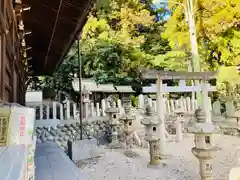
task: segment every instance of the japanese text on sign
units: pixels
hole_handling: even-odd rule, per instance
[[[20,136],[24,136],[25,130],[25,118],[26,117],[22,116],[20,118]]]

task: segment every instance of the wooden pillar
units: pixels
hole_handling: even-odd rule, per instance
[[[0,100],[2,100],[2,88],[3,84],[2,81],[3,83],[2,78],[2,70],[3,72],[2,67],[3,53],[3,35],[1,31],[2,29],[1,25],[0,27]]]
[[[0,5],[0,13],[3,18],[3,19],[0,19],[1,23],[0,21],[0,100],[3,100],[3,85],[4,87],[3,79],[3,75],[2,77],[3,71],[3,59],[5,47],[4,46],[4,42],[3,42],[5,37],[4,33],[5,27],[4,28],[5,23],[1,21],[4,21],[5,7],[6,9],[5,5],[6,6],[5,0],[0,2],[4,3]]]
[[[4,100],[4,91],[5,87],[4,82],[5,66],[5,62],[6,50],[6,36],[5,32],[6,26],[5,28],[5,23],[3,23],[4,27],[2,27],[3,32],[2,35],[2,40],[1,59],[0,63],[1,63],[0,79],[1,83],[0,90],[1,94],[0,95],[2,100]],[[7,7],[5,6],[4,6],[5,8],[4,9]],[[5,15],[5,10],[4,13]]]

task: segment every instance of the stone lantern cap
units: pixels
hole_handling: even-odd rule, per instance
[[[119,109],[116,107],[110,107],[106,109],[105,113],[109,114],[118,113],[119,113]]]
[[[189,127],[189,132],[197,134],[207,134],[218,133],[219,131],[219,127],[215,125],[214,125],[210,122],[205,122],[205,114],[203,110],[201,109],[197,109],[195,112],[196,122],[190,129]]]
[[[131,101],[130,97],[123,97],[122,99],[124,104],[130,104],[131,102]]]
[[[149,125],[158,125],[161,123],[156,119],[152,119],[148,117],[146,118],[145,118],[141,120],[141,124],[148,126]]]
[[[160,137],[157,136],[152,134],[149,134],[145,136],[144,140],[149,141],[156,141],[160,140]]]
[[[112,97],[110,97],[108,101],[109,101],[110,105],[110,107],[106,109],[105,113],[111,114],[115,113],[119,113],[119,108],[117,108]]]
[[[83,96],[84,95],[88,95],[92,94],[91,91],[88,90],[84,84],[82,91]]]
[[[124,108],[125,110],[125,114],[123,114],[120,118],[120,120],[127,121],[131,121],[136,119],[136,118],[131,112],[131,108],[129,106],[125,106]]]
[[[120,120],[127,121],[132,121],[136,119],[136,117],[134,115],[130,114],[131,115],[125,114],[121,116],[120,119]]]
[[[219,130],[218,126],[211,124],[213,123],[206,122],[204,123],[196,123],[193,127],[189,128],[189,132],[197,134],[209,134],[218,133],[219,131]]]
[[[184,109],[180,106],[178,106],[174,112],[175,112],[175,114],[179,115],[183,115],[185,113]]]
[[[158,118],[154,112],[152,107],[148,105],[146,109],[146,117],[141,120],[141,124],[146,125],[144,126],[153,125],[157,125],[161,123],[158,119]]]

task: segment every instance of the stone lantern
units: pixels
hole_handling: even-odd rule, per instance
[[[175,109],[176,121],[176,141],[178,142],[182,140],[183,138],[183,134],[182,129],[183,131],[184,116],[184,109],[180,107],[182,106],[178,106],[176,110]]]
[[[238,158],[237,167],[233,167],[230,171],[228,180],[229,179],[230,180],[239,180],[240,178],[240,158]]]
[[[125,114],[123,114],[120,118],[120,122],[122,122],[123,126],[123,130],[125,137],[126,147],[128,147],[128,144],[127,144],[129,136],[133,133],[134,130],[133,125],[133,120],[137,119],[136,118],[131,112],[130,101],[128,100],[126,100],[124,106]]]
[[[212,159],[216,157],[216,152],[220,150],[220,148],[212,144],[213,134],[219,132],[219,129],[214,125],[210,122],[206,122],[205,119],[205,114],[203,110],[201,109],[197,109],[195,113],[196,120],[197,120],[196,124],[192,127],[190,131],[194,134],[194,138],[195,146],[196,147],[192,148],[192,152],[196,158],[197,157],[199,159],[200,167],[200,175],[202,180],[213,180],[212,169]]]
[[[145,127],[146,132],[145,136],[145,140],[149,142],[150,152],[150,159],[149,166],[153,166],[155,167],[163,164],[161,162],[160,151],[160,147],[159,126],[160,122],[154,112],[152,107],[148,105],[146,109],[146,116],[145,118],[141,120],[141,125],[142,123]]]
[[[118,131],[120,123],[119,120],[119,109],[118,109],[113,101],[113,99],[111,99],[110,101],[109,99],[110,105],[110,107],[106,109],[105,113],[107,113],[109,117],[109,121],[108,122],[111,128],[111,140],[112,140],[111,144],[114,145],[118,144],[119,143],[118,138]]]
[[[85,119],[87,119],[89,114],[89,110],[90,96],[91,92],[87,89],[85,85],[83,86],[82,95],[82,100],[84,107],[84,111]]]

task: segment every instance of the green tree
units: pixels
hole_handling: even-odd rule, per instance
[[[29,80],[28,85],[29,89],[39,90],[43,90],[44,88],[56,90],[54,91],[63,91],[69,93],[73,93],[72,81],[77,74],[79,69],[78,68],[77,44],[75,43],[72,47],[70,51],[57,71],[51,76],[31,77]]]
[[[225,66],[240,64],[240,55],[239,51],[240,45],[240,23],[239,25],[240,14],[239,12],[240,4],[238,0],[199,0],[194,2],[194,11],[196,23],[196,27],[198,40],[199,49],[201,60],[202,68],[207,69],[217,69],[221,65],[227,65]],[[185,16],[184,9],[179,5],[169,2],[169,8],[172,13],[172,15],[165,25],[166,29],[164,33],[164,37],[169,39],[170,45],[173,49],[178,49],[189,53],[190,48],[189,31],[188,25],[185,20]],[[176,0],[181,3],[185,3],[185,1],[181,0]]]
[[[230,98],[234,99],[239,92],[236,84],[238,81],[238,76],[234,70],[234,67],[224,69],[222,66],[233,66],[240,63],[240,11],[239,13],[240,4],[238,0],[194,0],[194,12],[196,24],[196,29],[202,68],[205,70],[217,70],[221,66],[217,79],[218,95],[221,99]],[[171,49],[178,49],[185,52],[190,52],[189,27],[185,20],[184,9],[180,5],[169,3],[169,8],[171,11],[172,15],[165,25],[165,31],[162,37],[168,38]],[[177,0],[181,3],[186,3],[186,0]]]
[[[172,51],[168,54],[167,52],[171,50],[167,40],[161,36],[163,29],[164,22],[161,15],[165,13],[165,8],[153,9],[151,1],[125,0],[126,1],[115,0],[108,4],[107,3],[100,7],[95,7],[90,15],[82,34],[82,48],[85,65],[85,72],[90,75],[94,76],[99,83],[107,82],[118,83],[128,82],[133,78],[138,81],[140,81],[140,72],[142,68],[150,67],[167,68],[173,70],[186,69],[186,62],[184,53],[177,51]]]

